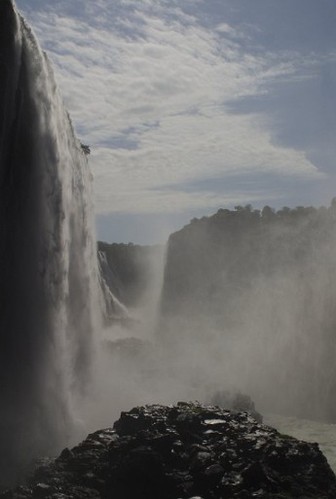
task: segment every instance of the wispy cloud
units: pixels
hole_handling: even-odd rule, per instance
[[[221,194],[215,187],[217,181],[233,175],[270,174],[276,179],[284,176],[315,180],[323,176],[302,150],[275,143],[269,120],[259,112],[234,114],[230,112],[231,102],[248,97],[264,95],[270,83],[309,77],[314,70],[314,60],[302,61],[297,53],[255,55],[243,49],[240,42],[247,34],[222,21],[212,29],[206,28],[195,16],[180,9],[177,2],[142,0],[121,0],[114,2],[113,12],[106,1],[90,3],[89,21],[62,16],[60,12],[49,13],[35,12],[33,23],[39,37],[54,63],[63,94],[80,137],[91,145],[93,152],[91,161],[96,183],[96,204],[98,212],[174,212],[191,209],[201,209],[239,202],[261,200],[270,195],[260,189],[233,192],[225,189],[225,181]],[[207,190],[196,188],[205,179],[210,179]],[[189,182],[193,184],[193,192],[182,188]],[[282,194],[274,190],[274,198]]]

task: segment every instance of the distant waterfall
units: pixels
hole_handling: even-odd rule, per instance
[[[117,277],[113,273],[107,261],[106,254],[102,251],[98,251],[98,263],[99,267],[100,285],[102,291],[103,301],[103,308],[105,312],[105,317],[107,324],[109,320],[121,320],[129,317],[129,313],[127,308],[117,297],[117,291],[116,287]]]
[[[57,448],[65,443],[72,424],[70,397],[84,390],[88,380],[95,325],[95,312],[98,308],[98,268],[92,218],[91,179],[86,157],[79,142],[75,137],[71,123],[58,92],[51,67],[30,29],[18,13],[13,0],[1,0],[0,7],[0,289],[0,468],[2,472],[13,463]]]

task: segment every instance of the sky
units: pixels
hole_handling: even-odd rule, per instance
[[[40,42],[52,61],[63,97],[80,140],[91,146],[90,165],[94,178],[97,239],[113,242],[149,244],[165,241],[170,233],[180,228],[194,218],[215,213],[218,209],[250,204],[257,209],[267,205],[277,208],[302,205],[328,205],[336,193],[336,28],[336,1],[331,0],[96,0],[17,0],[17,7],[32,26]]]

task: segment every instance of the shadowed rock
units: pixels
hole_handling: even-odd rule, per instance
[[[327,462],[316,444],[309,444],[281,434],[275,430],[259,423],[245,412],[232,412],[215,407],[189,403],[180,403],[169,407],[155,405],[135,408],[128,412],[123,412],[113,428],[97,431],[72,450],[65,449],[56,460],[48,462],[38,469],[28,485],[0,495],[1,499],[21,499],[42,497],[52,499],[116,498],[121,499],[183,499],[199,497],[204,499],[235,498],[314,498],[323,499],[336,497],[336,479]]]

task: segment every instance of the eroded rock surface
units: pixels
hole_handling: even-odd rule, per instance
[[[135,408],[122,414],[114,427],[98,431],[88,436],[86,440],[71,450],[65,449],[56,460],[47,462],[38,468],[28,485],[0,495],[1,499],[47,498],[52,499],[96,499],[101,498],[132,499],[247,498],[271,498],[275,499],[294,498],[336,498],[336,478],[316,444],[309,444],[281,434],[275,430],[259,423],[245,412],[228,411],[218,407],[187,403],[180,403],[170,407],[155,405]]]

